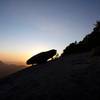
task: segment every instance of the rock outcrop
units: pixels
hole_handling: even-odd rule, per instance
[[[49,59],[53,57],[55,54],[56,56],[57,51],[54,49],[44,52],[42,52],[34,56],[32,56],[29,60],[28,59],[26,63],[29,65],[31,65],[29,64],[35,65],[47,62],[48,60]]]

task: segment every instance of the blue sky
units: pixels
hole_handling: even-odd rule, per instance
[[[0,59],[7,60],[8,62],[8,55],[14,54],[13,55],[10,60],[16,60],[16,58],[19,58],[19,60],[23,59],[23,61],[24,61],[29,57],[33,55],[42,51],[48,50],[53,48],[58,50],[58,52],[61,52],[68,44],[77,40],[77,41],[82,40],[83,37],[87,34],[91,32],[96,20],[100,20],[100,0],[0,0],[0,55],[2,55]],[[4,53],[7,56],[3,56]]]

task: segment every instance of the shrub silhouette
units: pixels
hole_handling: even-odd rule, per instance
[[[100,22],[96,22],[98,23],[94,26],[96,27],[94,28],[92,33],[86,36],[83,40],[83,42],[87,48],[87,50],[91,50],[91,49],[96,47],[99,46],[100,46]]]
[[[56,56],[56,52],[58,52],[54,49],[44,52],[42,52],[32,57],[28,60],[27,61],[26,63],[29,65],[29,64],[36,65],[47,62],[48,60],[49,59],[53,57],[55,54]]]
[[[77,49],[76,46],[77,46],[76,41],[75,43],[71,43],[64,51],[64,53],[69,55],[70,54],[73,52],[74,53],[75,53]]]
[[[72,43],[63,50],[63,52],[62,56],[72,54],[86,52],[91,51],[93,48],[100,47],[100,22],[99,20],[96,24],[94,29],[92,30],[94,31],[89,34],[84,37],[86,38],[82,38],[84,39],[78,43],[74,42],[76,43]]]

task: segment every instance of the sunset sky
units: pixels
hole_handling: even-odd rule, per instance
[[[75,40],[79,41],[87,34],[91,32],[93,27],[96,22],[96,20],[100,20],[100,0],[0,0],[0,60],[11,63],[25,63],[25,61],[33,55],[39,53],[39,52],[48,50],[53,49],[57,49],[60,54],[66,46],[70,43],[75,41]]]

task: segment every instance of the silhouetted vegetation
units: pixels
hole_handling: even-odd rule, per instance
[[[86,52],[91,51],[91,50],[100,46],[100,22],[99,20],[96,24],[94,29],[92,30],[94,31],[89,34],[84,37],[86,38],[82,38],[84,39],[78,43],[77,42],[73,43],[72,43],[64,49],[62,56],[67,55],[78,53]]]
[[[57,51],[53,49],[45,52],[42,52],[30,58],[26,63],[29,64],[35,65],[43,63],[45,63],[49,60],[47,59],[53,58],[54,55],[56,55]]]

